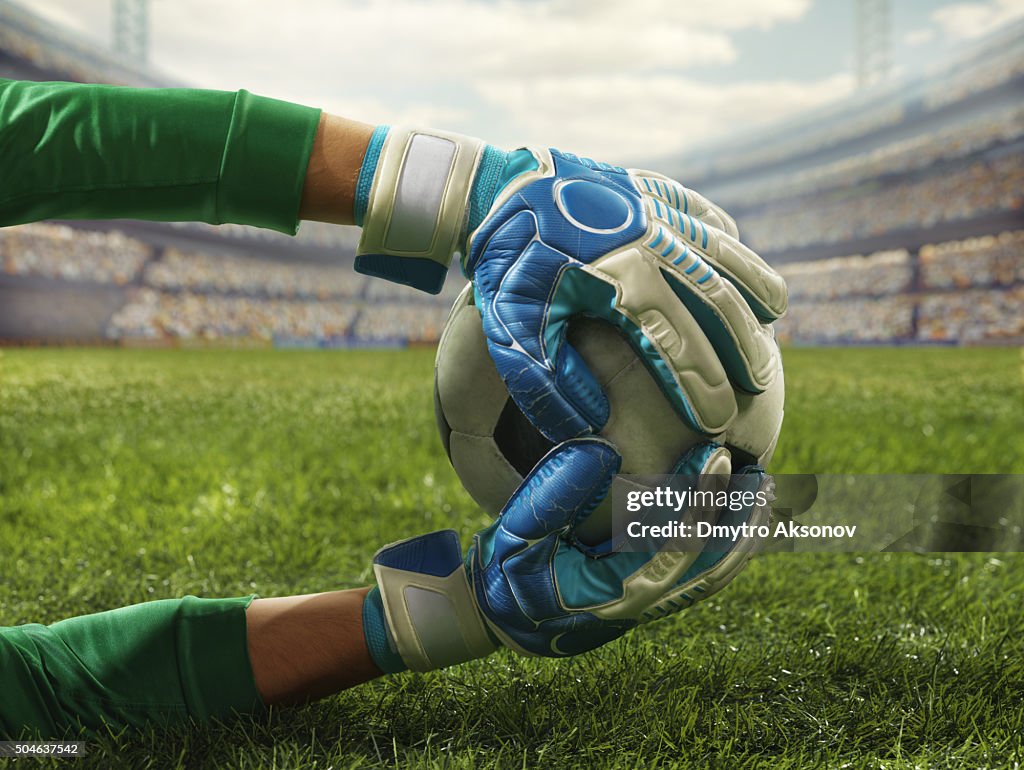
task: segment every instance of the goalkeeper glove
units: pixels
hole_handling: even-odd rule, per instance
[[[435,293],[441,290],[452,256],[458,253],[465,275],[473,280],[491,355],[516,404],[538,429],[553,442],[601,430],[609,416],[608,400],[578,353],[565,340],[567,321],[575,314],[595,315],[622,329],[682,418],[695,430],[709,436],[724,433],[736,416],[738,392],[759,393],[768,387],[779,372],[778,350],[768,325],[786,310],[787,296],[783,279],[741,242],[733,219],[700,195],[659,174],[616,167],[552,150],[528,149],[505,152],[476,139],[432,130],[378,127],[368,148],[357,185],[355,219],[363,228],[355,269]]]
[[[600,438],[570,440],[556,447],[533,469],[493,525],[478,533],[464,561],[456,532],[448,529],[388,545],[373,557],[377,585],[364,602],[364,631],[371,656],[384,672],[436,669],[487,655],[501,644],[529,655],[565,657],[596,648],[638,625],[679,611],[723,588],[745,567],[757,544],[753,537],[707,540],[697,552],[614,553],[601,559],[590,558],[571,541],[574,529],[604,497],[620,462],[616,451]],[[709,442],[696,445],[680,462],[675,471],[691,476],[730,468],[725,449]],[[768,508],[751,505],[739,511],[719,509],[716,524],[767,524]],[[739,478],[757,487],[769,480],[759,468],[749,468]]]

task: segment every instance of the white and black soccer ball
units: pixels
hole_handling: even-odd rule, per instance
[[[441,438],[453,467],[467,492],[488,513],[497,515],[525,476],[553,445],[524,416],[507,392],[489,354],[470,283],[455,301],[440,339],[435,362],[435,412]],[[622,455],[622,474],[668,474],[685,451],[705,437],[691,430],[676,413],[651,374],[620,331],[602,320],[582,317],[569,322],[568,339],[579,351],[610,401],[610,419],[600,435],[613,443]],[[726,433],[712,438],[730,448],[736,465],[758,464],[765,467],[773,454],[783,418],[784,384],[781,369],[769,389],[755,396],[737,390],[738,415]],[[600,507],[577,532],[583,543],[597,543],[610,536],[610,505]]]

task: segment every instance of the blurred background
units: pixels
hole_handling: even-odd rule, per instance
[[[370,123],[415,121],[478,135],[500,145],[549,144],[617,163],[662,170],[720,203],[736,217],[745,240],[786,275],[792,308],[778,326],[782,339],[794,344],[1021,344],[1024,332],[1024,1],[942,2],[870,0],[723,0],[714,4],[548,0],[400,0],[358,3],[311,0],[292,6],[261,0],[202,3],[195,0],[0,0],[0,77],[149,86],[190,86],[247,90],[317,106]],[[10,345],[85,343],[115,346],[376,347],[434,344],[464,278],[454,269],[441,296],[431,297],[352,272],[357,230],[305,222],[297,238],[246,227],[116,221],[39,223],[0,229],[0,342]]]

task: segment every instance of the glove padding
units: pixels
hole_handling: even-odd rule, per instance
[[[768,325],[786,310],[787,294],[781,277],[739,241],[736,225],[721,209],[679,183],[653,172],[624,169],[555,151],[529,148],[506,153],[473,138],[431,130],[381,127],[375,132],[359,178],[355,216],[364,226],[356,263],[357,271],[439,292],[453,254],[464,254],[463,272],[473,280],[491,355],[513,399],[538,430],[555,442],[601,430],[608,418],[608,401],[581,357],[565,340],[566,322],[576,314],[594,315],[620,328],[656,378],[674,408],[693,429],[708,436],[725,432],[737,414],[736,392],[762,393],[778,371],[778,353]]]
[[[674,181],[651,172],[627,171],[555,151],[532,150],[538,169],[517,176],[502,189],[482,225],[471,236],[466,272],[472,276],[490,352],[515,403],[550,440],[558,441],[601,429],[608,418],[608,402],[580,356],[566,341],[566,323],[573,315],[586,314],[604,319],[622,331],[658,381],[672,405],[692,429],[706,435],[724,432],[737,415],[736,390],[759,394],[770,385],[778,369],[778,350],[768,324],[785,311],[788,297],[781,276],[737,240],[736,225],[721,209]]]
[[[477,534],[464,563],[456,534],[449,529],[389,545],[376,554],[373,565],[379,586],[368,597],[364,611],[364,627],[370,652],[382,670],[430,670],[489,654],[501,643],[524,654],[562,658],[590,650],[618,637],[632,627],[680,611],[722,589],[743,569],[758,544],[752,537],[705,541],[703,549],[685,552],[613,553],[601,559],[591,558],[573,543],[573,531],[606,495],[619,463],[619,456],[607,442],[594,438],[569,440],[553,449],[529,474],[494,524]],[[690,476],[720,470],[726,450],[710,442],[698,445],[680,461],[676,472]],[[739,511],[720,510],[717,524],[767,524],[768,509],[754,506]],[[745,471],[755,489],[768,479],[758,467]]]

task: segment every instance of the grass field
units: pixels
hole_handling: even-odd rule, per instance
[[[645,627],[595,653],[563,662],[519,658],[505,652],[440,673],[390,677],[309,707],[192,731],[128,733],[91,740],[91,756],[74,767],[241,767],[635,767],[1013,767],[1024,763],[1024,563],[1022,555],[778,554],[759,558],[727,591],[675,619]],[[283,594],[357,586],[370,582],[369,558],[379,545],[399,537],[452,525],[468,536],[487,522],[460,487],[435,434],[431,398],[432,354],[428,351],[310,353],[268,352],[3,351],[0,362],[0,625],[42,622],[156,598],[196,595]],[[1016,350],[800,350],[787,351],[787,420],[773,470],[778,472],[955,473],[1024,472],[1021,359]]]

